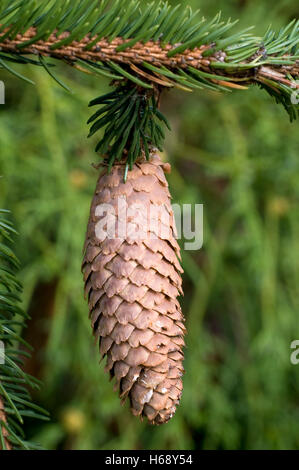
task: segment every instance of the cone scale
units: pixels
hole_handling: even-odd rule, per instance
[[[84,250],[84,258],[82,267],[92,326],[95,336],[99,339],[101,356],[107,359],[105,369],[115,381],[115,387],[119,392],[122,402],[128,397],[133,415],[147,418],[151,424],[163,424],[172,417],[180,400],[182,389],[184,332],[184,318],[177,298],[182,293],[181,282],[180,250],[175,237],[176,232],[168,185],[164,172],[169,170],[169,165],[162,162],[157,152],[152,152],[149,161],[139,160],[128,173],[126,182],[124,183],[125,164],[116,164],[109,173],[106,166],[100,174],[91,206]]]

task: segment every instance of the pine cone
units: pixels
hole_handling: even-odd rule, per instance
[[[106,371],[110,371],[110,376],[116,378],[115,388],[119,388],[122,403],[129,396],[132,414],[147,417],[151,424],[163,424],[173,416],[182,392],[183,357],[182,348],[184,344],[183,336],[185,331],[182,314],[177,297],[182,293],[181,284],[181,275],[182,269],[178,260],[180,252],[175,236],[175,222],[170,203],[170,195],[163,169],[168,170],[168,165],[162,163],[158,155],[152,153],[150,161],[137,162],[128,174],[126,183],[123,182],[124,174],[124,164],[114,165],[109,175],[105,169],[99,177],[91,208],[84,250],[85,254],[82,267],[85,284],[85,293],[88,298],[91,322],[95,335],[100,338],[100,352],[102,357],[107,356]],[[160,208],[159,219],[153,217],[152,208]],[[114,238],[106,234],[116,225]],[[103,218],[100,213],[105,208],[110,213]],[[105,224],[106,233],[100,233],[99,226]],[[125,206],[126,213],[119,207],[119,200]],[[134,204],[141,205],[139,212]],[[126,232],[122,231],[125,222]]]

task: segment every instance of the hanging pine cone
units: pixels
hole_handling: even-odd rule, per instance
[[[182,293],[181,284],[181,275],[182,269],[178,260],[180,252],[175,236],[175,225],[167,183],[164,172],[169,166],[162,163],[157,153],[152,153],[150,160],[135,163],[132,170],[128,172],[127,180],[124,184],[124,164],[114,165],[109,175],[106,168],[99,177],[91,208],[84,250],[85,254],[82,267],[85,284],[85,293],[88,298],[91,322],[95,335],[100,338],[100,352],[102,357],[107,356],[106,370],[116,379],[116,386],[119,390],[122,401],[129,397],[133,415],[146,416],[151,424],[161,424],[166,422],[172,417],[179,402],[182,391],[183,357],[182,348],[184,344],[183,336],[185,331],[182,314],[177,297]],[[151,208],[160,208],[158,224],[153,219]],[[142,237],[135,234],[141,227]],[[117,227],[113,236],[108,232]],[[131,208],[141,207],[139,211]]]
[[[9,434],[6,428],[7,421],[4,408],[4,403],[0,394],[0,424],[1,430],[0,428],[1,434],[2,432],[4,446],[3,446],[6,450],[10,450],[13,448],[12,447],[9,441]],[[3,450],[1,442],[0,443],[0,450]]]

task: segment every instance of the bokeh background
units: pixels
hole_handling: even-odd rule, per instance
[[[167,425],[155,428],[140,422],[129,413],[128,406],[121,407],[99,360],[98,349],[92,337],[87,305],[83,298],[80,268],[86,223],[97,174],[90,164],[100,159],[94,152],[95,140],[87,140],[88,101],[109,89],[109,82],[60,66],[58,73],[73,90],[73,94],[66,93],[42,70],[33,66],[19,69],[38,85],[33,87],[1,71],[1,78],[6,84],[6,105],[0,108],[0,205],[11,210],[19,234],[14,248],[23,265],[19,277],[24,287],[24,306],[32,317],[23,336],[36,348],[32,358],[26,362],[26,370],[43,380],[44,385],[34,399],[51,412],[51,423],[26,421],[27,435],[48,449],[299,449],[299,367],[290,363],[290,342],[299,338],[299,230],[298,207],[299,185],[299,144],[298,123],[290,124],[287,114],[258,88],[225,94],[173,91],[164,94],[162,107],[174,131],[167,134],[164,157],[173,164],[169,182],[175,203],[204,203],[204,246],[200,251],[183,253],[185,297],[181,300],[188,328],[183,398],[175,416]],[[269,24],[278,29],[299,14],[298,0],[251,0],[201,1],[189,0],[185,3],[201,9],[203,15],[211,17],[221,8],[225,17],[240,18],[239,28],[253,24],[258,34],[263,34]]]

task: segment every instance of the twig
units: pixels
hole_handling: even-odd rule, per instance
[[[96,38],[87,35],[80,42],[74,41],[66,46],[62,46],[56,49],[52,47],[70,34],[65,32],[58,36],[54,33],[50,35],[47,41],[40,40],[22,48],[20,45],[34,37],[37,33],[35,28],[31,27],[23,34],[18,34],[15,39],[6,39],[1,43],[0,50],[7,53],[19,55],[30,54],[47,56],[68,61],[74,63],[79,59],[94,62],[100,61],[106,63],[111,61],[130,65],[138,73],[132,66],[146,62],[158,67],[166,66],[170,69],[186,69],[190,66],[196,69],[212,73],[216,71],[214,66],[212,72],[210,68],[212,62],[224,62],[226,57],[225,51],[218,51],[208,57],[203,56],[204,52],[214,47],[211,43],[192,50],[188,49],[170,58],[167,53],[177,46],[168,44],[162,47],[159,41],[138,42],[133,46],[117,53],[118,47],[129,41],[122,38],[116,38],[111,41],[104,39],[100,40],[88,50],[87,45]],[[299,60],[293,65],[289,66],[281,65],[270,66],[258,65],[253,69],[248,69],[237,68],[222,70],[221,74],[226,77],[232,77],[234,81],[247,79],[248,84],[258,82],[260,78],[267,77],[274,81],[299,89],[299,85],[286,78],[291,75],[295,80],[299,75]],[[7,28],[0,33],[0,39],[7,32]],[[155,77],[146,77],[157,82]],[[231,84],[222,83],[222,85],[231,87]],[[140,71],[140,75],[144,76],[144,71]]]
[[[8,450],[12,450],[12,447],[9,441],[8,440],[8,432],[4,424],[8,423],[7,422],[4,408],[4,404],[1,395],[0,398],[0,424],[4,441],[4,443],[7,451]],[[0,450],[4,450],[1,446],[1,442],[0,445]]]

